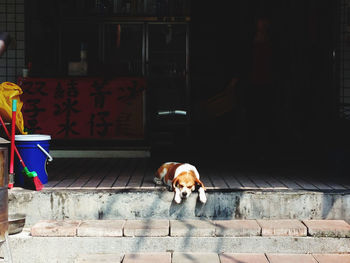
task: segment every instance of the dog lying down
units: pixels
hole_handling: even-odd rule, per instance
[[[154,182],[159,185],[164,184],[168,186],[171,191],[172,189],[175,193],[174,197],[174,201],[179,204],[184,199],[188,198],[193,190],[194,192],[196,185],[200,186],[198,190],[200,203],[201,202],[205,204],[207,200],[205,192],[205,188],[203,184],[199,179],[200,177],[196,167],[190,164],[186,163],[170,162],[166,162],[160,166],[157,170],[155,174]]]

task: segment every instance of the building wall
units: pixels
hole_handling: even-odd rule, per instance
[[[0,0],[0,31],[5,31],[10,33],[15,40],[15,46],[11,46],[7,51],[0,59],[0,83],[5,81],[16,82],[17,77],[22,74],[22,70],[25,66],[25,27],[24,0]],[[339,5],[338,14],[340,18],[340,29],[339,27],[340,36],[338,50],[339,59],[337,67],[339,73],[338,78],[339,82],[339,94],[338,98],[340,114],[343,118],[350,119],[350,13],[350,0],[341,0]]]
[[[22,74],[22,70],[25,65],[25,25],[24,4],[24,0],[0,0],[0,31],[9,32],[11,36],[14,40],[8,49],[5,53],[0,59],[0,83],[7,81],[13,82],[15,83],[18,76]]]

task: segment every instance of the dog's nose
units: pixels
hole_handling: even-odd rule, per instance
[[[182,195],[183,197],[187,197],[187,192],[183,192]]]

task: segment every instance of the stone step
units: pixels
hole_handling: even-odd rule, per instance
[[[62,221],[44,220],[37,223],[31,228],[25,228],[20,234],[10,235],[10,244],[13,256],[15,262],[37,263],[46,262],[92,262],[103,262],[104,258],[116,260],[108,262],[122,262],[117,260],[124,258],[124,262],[168,262],[149,259],[144,261],[130,261],[136,257],[134,253],[158,252],[174,262],[216,262],[214,261],[197,261],[197,257],[180,254],[185,252],[210,253],[223,262],[236,262],[230,253],[259,253],[264,255],[268,262],[305,262],[301,260],[292,261],[285,260],[271,254],[308,254],[308,260],[316,260],[312,254],[342,254],[350,253],[350,225],[342,220],[212,220],[151,220],[94,220],[80,221],[66,220]],[[58,261],[47,261],[52,258]],[[212,258],[207,255],[206,259]]]
[[[26,226],[30,227],[40,220],[63,219],[79,220],[96,219],[146,219],[151,218],[174,219],[196,219],[200,218],[215,219],[333,219],[345,220],[350,224],[350,193],[345,193],[309,191],[207,191],[208,202],[204,205],[198,201],[197,194],[193,194],[184,202],[178,205],[173,200],[173,194],[164,188],[158,189],[154,188],[147,190],[86,190],[34,191],[9,191],[9,213],[21,213],[26,215]]]

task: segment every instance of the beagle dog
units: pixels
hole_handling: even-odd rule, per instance
[[[172,189],[175,193],[174,197],[174,201],[179,204],[184,198],[188,198],[193,190],[194,191],[197,184],[199,187],[198,191],[199,195],[199,199],[202,203],[206,203],[207,199],[205,193],[205,188],[203,184],[199,178],[199,174],[195,166],[187,163],[170,162],[166,162],[161,165],[157,170],[155,174],[154,182],[159,185],[164,184],[168,186],[171,191]]]

